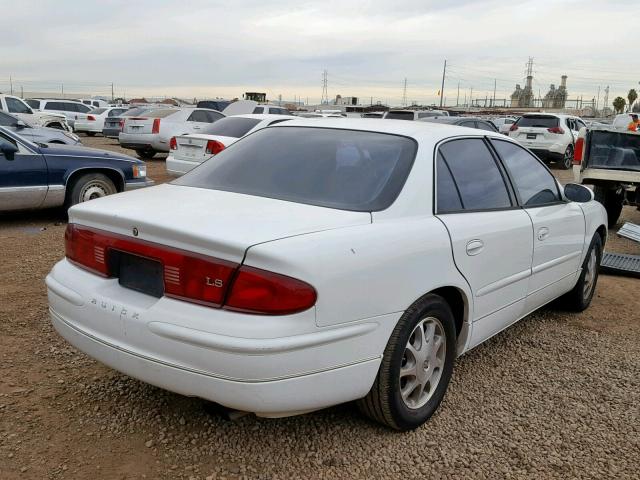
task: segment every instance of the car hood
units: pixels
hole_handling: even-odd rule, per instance
[[[64,156],[102,159],[107,160],[112,159],[131,162],[133,163],[144,164],[144,162],[131,156],[110,151],[86,147],[81,145],[53,145],[49,144],[48,147],[40,147],[40,152],[46,156]]]
[[[353,212],[236,193],[168,184],[158,186],[105,197],[74,206],[69,211],[69,222],[131,236],[136,232],[140,239],[163,244],[239,263],[243,260],[246,250],[253,245],[288,237],[332,229],[371,224],[370,212]],[[314,248],[310,245],[310,254]]]

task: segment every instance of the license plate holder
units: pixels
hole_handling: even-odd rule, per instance
[[[163,274],[164,272],[163,265],[158,261],[144,257],[115,250],[109,254],[109,260],[112,274],[118,277],[119,284],[124,287],[159,298],[163,296],[164,290]]]
[[[537,134],[533,133],[527,133],[526,137],[527,139],[531,139],[535,140],[537,136]]]

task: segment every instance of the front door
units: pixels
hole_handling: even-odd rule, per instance
[[[445,224],[450,236],[455,264],[469,284],[473,293],[473,325],[470,348],[475,346],[517,320],[523,313],[530,275],[533,246],[532,222],[528,214],[516,205],[515,196],[505,181],[505,174],[483,138],[465,138],[448,141],[439,147],[436,168],[436,216]]]
[[[47,172],[46,164],[42,155],[35,153],[11,137],[0,131],[0,142],[11,143],[19,149],[13,160],[8,159],[0,151],[0,211],[5,211],[36,208],[40,206],[44,200],[48,189]]]

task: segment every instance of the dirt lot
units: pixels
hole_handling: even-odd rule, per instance
[[[640,478],[640,280],[602,275],[591,309],[576,315],[548,308],[533,315],[458,360],[452,383],[440,411],[423,427],[406,435],[388,431],[364,419],[352,405],[344,405],[299,417],[271,421],[247,415],[233,422],[226,419],[220,410],[203,401],[162,391],[106,368],[69,346],[53,330],[48,320],[44,276],[63,255],[64,222],[58,212],[38,212],[0,217],[0,479],[105,479],[316,478]],[[619,239],[612,232],[607,249],[640,254],[639,244]],[[166,182],[163,159],[148,162],[149,177]],[[117,143],[100,138],[82,139],[88,145],[118,150]],[[640,212],[625,206],[623,218],[640,224]],[[566,172],[555,170],[562,182],[570,179]]]

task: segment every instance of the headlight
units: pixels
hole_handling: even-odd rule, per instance
[[[133,174],[134,178],[142,178],[146,177],[146,166],[142,165],[134,165],[133,168]]]

